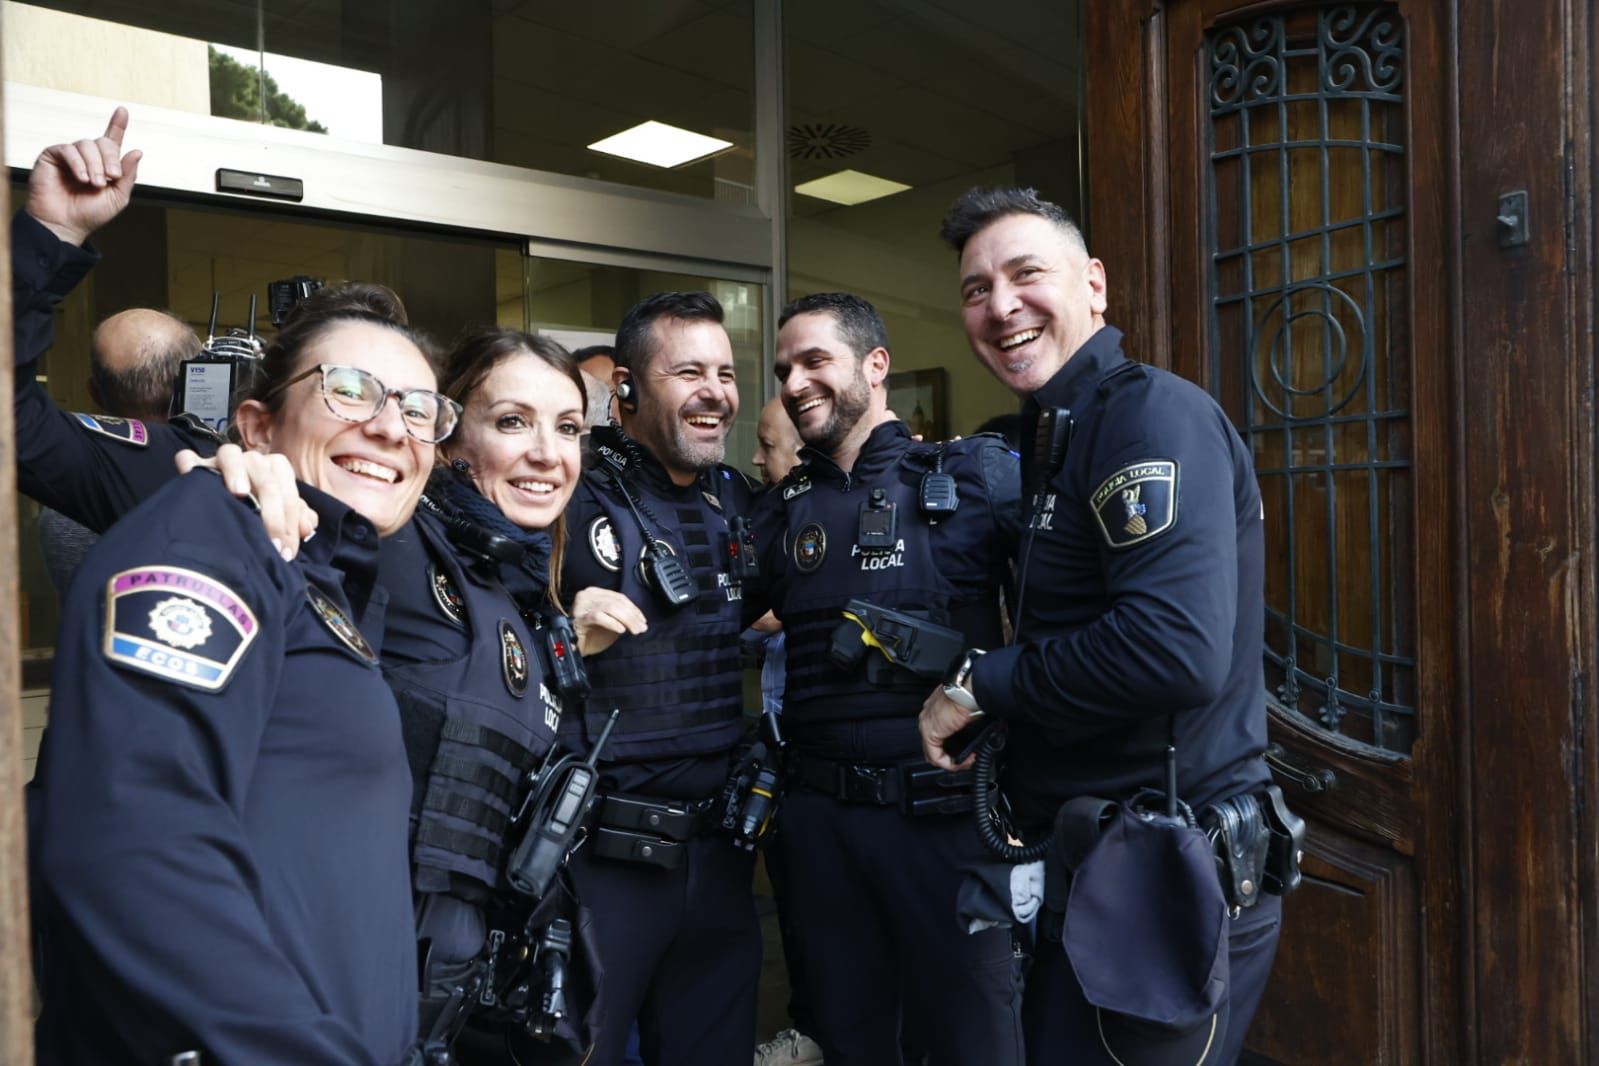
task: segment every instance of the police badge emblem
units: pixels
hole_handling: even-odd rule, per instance
[[[312,585],[307,585],[307,596],[310,606],[329,630],[350,650],[358,657],[369,664],[377,664],[378,657],[348,615],[334,603],[326,593]]]
[[[1176,462],[1167,460],[1145,460],[1124,466],[1104,480],[1091,496],[1090,504],[1107,544],[1113,549],[1127,548],[1152,538],[1173,526],[1177,516],[1178,467]]]
[[[157,639],[173,647],[189,650],[204,644],[212,634],[211,622],[203,608],[197,603],[185,597],[170,597],[156,605],[149,613],[148,617],[150,629]]]
[[[602,515],[595,518],[588,527],[587,536],[589,546],[594,559],[603,567],[612,572],[620,572],[621,548],[619,539],[608,517]]]
[[[430,588],[436,603],[444,614],[456,624],[464,625],[464,600],[449,575],[434,564],[429,563],[427,574]]]
[[[793,556],[797,569],[803,573],[811,573],[820,567],[825,558],[826,550],[826,533],[819,523],[809,523],[801,529],[794,543]]]
[[[119,572],[108,579],[103,650],[108,660],[168,681],[214,692],[224,687],[259,630],[256,617],[230,588],[199,572],[168,566],[146,566]]]
[[[710,492],[702,490],[702,496],[713,509],[719,512],[723,510],[722,504],[718,497]]]
[[[526,651],[519,637],[509,622],[503,619],[499,623],[500,642],[502,649],[502,673],[508,689],[512,695],[520,698],[525,695],[529,680],[529,666]]]

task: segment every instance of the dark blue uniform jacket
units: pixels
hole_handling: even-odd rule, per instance
[[[375,585],[378,537],[369,522],[316,489],[299,489],[320,514],[320,530],[292,565],[277,556],[253,511],[229,495],[219,478],[197,475],[175,480],[117,524],[87,557],[65,602],[48,727],[36,779],[32,846],[43,1014],[37,1026],[40,1063],[165,1062],[177,1051],[199,1049],[208,1063],[395,1064],[415,1039],[416,969],[406,839],[411,784],[395,701],[374,660],[386,597]]]
[[[1024,465],[1024,484],[1048,477],[1030,511],[1031,550],[1024,581],[1017,644],[987,653],[975,669],[974,688],[980,707],[1012,723],[1006,788],[1022,819],[1046,820],[1063,800],[1083,794],[1122,800],[1140,787],[1161,784],[1169,716],[1176,715],[1180,797],[1197,807],[1266,782],[1263,653],[1263,510],[1250,456],[1224,413],[1209,395],[1181,377],[1125,358],[1119,331],[1108,327],[1097,332],[1025,406],[1023,442],[1028,449],[1042,407],[1069,407],[1076,426],[1063,464],[1057,472],[1039,471],[1032,455]]]
[[[921,751],[913,721],[936,682],[896,669],[874,684],[864,666],[841,668],[829,658],[830,639],[844,622],[842,610],[852,597],[895,610],[910,611],[966,634],[968,645],[995,646],[1001,639],[999,590],[1007,579],[1020,517],[1020,480],[1017,459],[997,437],[975,437],[939,446],[914,442],[905,423],[895,420],[873,428],[849,472],[815,449],[801,451],[802,465],[757,501],[756,532],[762,555],[762,581],[787,636],[784,729],[799,741],[812,723],[895,719],[855,728],[855,755],[905,756]],[[895,550],[866,552],[857,545],[861,506],[877,488],[897,510]],[[954,478],[960,503],[954,513],[934,520],[919,510],[918,491],[941,446],[943,471]]]
[[[209,457],[221,441],[207,428],[180,420],[167,424],[68,412],[60,410],[36,378],[39,360],[53,344],[53,309],[100,259],[92,248],[68,245],[27,214],[19,211],[11,221],[14,329],[14,411],[19,491],[96,532],[104,532],[112,523],[175,475],[173,456],[186,447]]]

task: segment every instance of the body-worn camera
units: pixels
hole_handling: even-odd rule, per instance
[[[741,582],[757,578],[760,572],[754,532],[752,525],[747,518],[741,515],[734,515],[728,522],[729,529],[726,542],[726,549],[728,572],[735,581]]]
[[[590,693],[591,685],[583,658],[578,649],[577,637],[570,619],[565,614],[551,611],[547,617],[542,613],[539,617],[539,631],[542,636],[547,679],[564,706],[581,703]]]
[[[888,500],[885,491],[877,487],[860,506],[856,544],[862,552],[886,552],[894,550],[897,541],[897,509],[893,501]]]

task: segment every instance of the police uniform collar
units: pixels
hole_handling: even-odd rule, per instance
[[[665,468],[649,449],[614,425],[595,426],[590,435],[590,449],[595,454],[597,468],[638,480],[663,494],[679,494],[694,490],[705,480],[703,474],[688,486],[678,486]]]
[[[301,545],[300,558],[312,565],[331,567],[345,576],[344,587],[356,619],[363,617],[377,579],[379,544],[379,535],[370,521],[341,501],[325,492],[300,482],[298,488],[301,498],[317,513],[319,521],[315,535]]]
[[[827,453],[806,445],[799,454],[800,460],[812,476],[839,481],[872,477],[891,467],[898,461],[911,441],[910,429],[904,421],[895,419],[879,425],[873,429],[864,443],[851,470],[846,474]]]
[[[1032,395],[1031,402],[1036,408],[1055,407],[1074,409],[1083,407],[1089,392],[1107,374],[1128,361],[1121,348],[1122,332],[1114,327],[1104,326],[1093,334],[1049,381]]]

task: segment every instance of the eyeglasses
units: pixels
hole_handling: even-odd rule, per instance
[[[457,402],[434,391],[423,389],[389,389],[376,377],[362,368],[322,363],[283,383],[267,395],[279,393],[315,374],[320,374],[319,390],[329,411],[342,421],[363,423],[378,417],[391,396],[397,400],[403,423],[408,434],[422,443],[436,444],[448,439],[457,423],[463,408]]]

